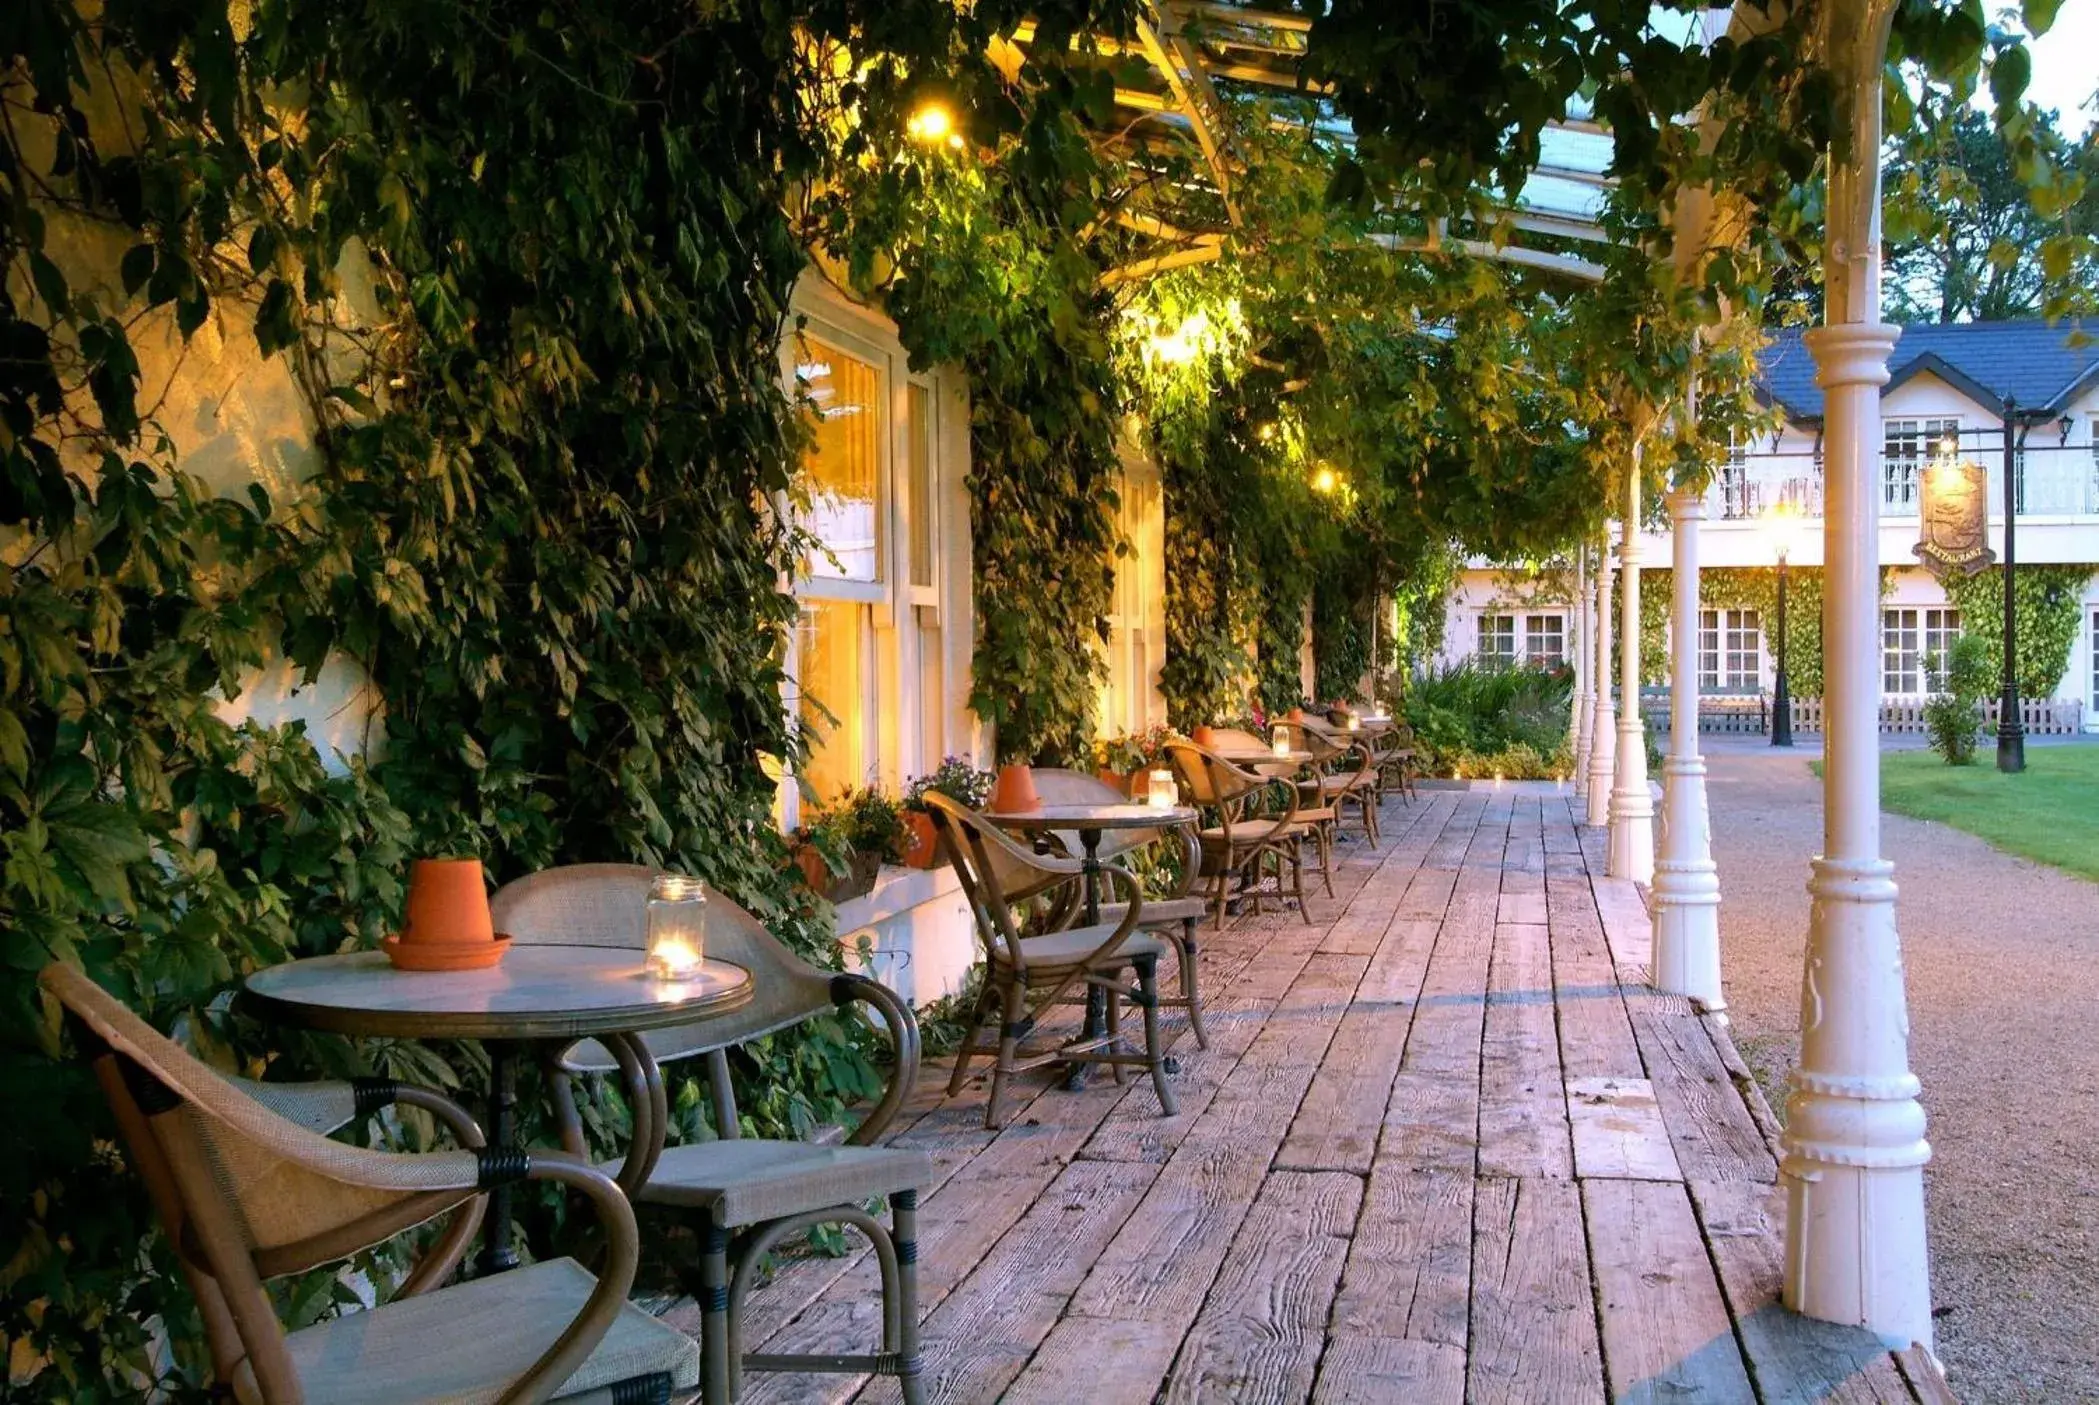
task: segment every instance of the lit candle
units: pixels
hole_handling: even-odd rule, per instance
[[[1346,717],[1345,728],[1348,732],[1356,732],[1360,730],[1360,719],[1356,714],[1350,713]]]
[[[659,874],[651,884],[647,902],[645,972],[662,980],[688,980],[697,974],[703,965],[706,895],[701,881],[680,874]]]
[[[1147,801],[1151,808],[1163,810],[1174,808],[1178,802],[1177,783],[1172,770],[1156,769],[1149,772],[1147,792]]]
[[[1287,759],[1292,751],[1290,736],[1287,727],[1278,724],[1272,731],[1272,751],[1275,756]]]

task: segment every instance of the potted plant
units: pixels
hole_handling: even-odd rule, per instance
[[[810,886],[833,904],[870,893],[881,864],[904,859],[907,833],[898,804],[873,786],[844,792],[834,805],[821,810],[797,832],[796,860]]]
[[[941,858],[925,795],[939,793],[972,810],[983,809],[991,797],[994,783],[993,773],[975,767],[965,757],[949,756],[933,772],[913,779],[906,788],[901,814],[907,833],[903,862],[911,868],[936,868]]]
[[[1177,735],[1165,725],[1155,725],[1145,731],[1095,741],[1094,756],[1097,774],[1101,780],[1128,792],[1134,775],[1167,765],[1167,745]]]

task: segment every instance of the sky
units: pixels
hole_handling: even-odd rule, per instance
[[[2026,97],[2040,106],[2056,109],[2062,119],[2061,127],[2067,134],[2080,135],[2090,128],[2096,117],[2089,105],[2099,78],[2099,0],[2065,0],[2049,33],[2030,44],[2034,66]]]

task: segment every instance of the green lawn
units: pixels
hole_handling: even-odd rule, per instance
[[[1889,753],[1882,757],[1882,796],[1884,809],[1915,818],[1943,822],[1977,836],[2004,850],[2099,882],[2099,745],[2030,746],[2024,774],[2004,775],[1995,770],[1993,745],[1986,739],[1972,766],[1949,767],[1930,751]]]

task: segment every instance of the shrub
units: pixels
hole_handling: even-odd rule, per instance
[[[1933,655],[1930,666],[1940,674],[1944,687],[1929,698],[1924,711],[1930,746],[1950,765],[1972,764],[1982,718],[1982,701],[1989,687],[1989,657],[1984,641],[1970,634],[1957,637],[1944,655]]]
[[[1571,675],[1565,670],[1464,661],[1419,678],[1410,688],[1405,709],[1426,769],[1437,774],[1453,774],[1461,763],[1470,776],[1482,765],[1492,774],[1491,758],[1519,747],[1527,749],[1535,766],[1564,751],[1572,693]],[[1550,777],[1559,770],[1539,769],[1539,776]]]

